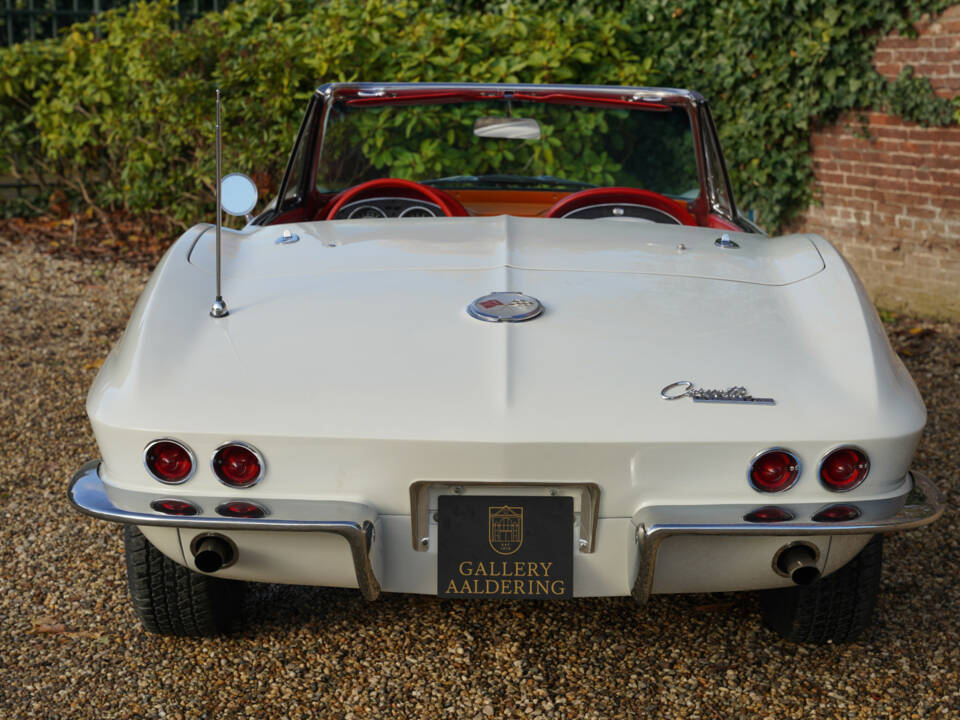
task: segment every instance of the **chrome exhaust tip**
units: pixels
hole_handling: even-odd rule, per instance
[[[236,562],[237,553],[234,545],[221,535],[205,535],[195,539],[190,548],[194,557],[194,563],[197,569],[205,573],[214,573]]]
[[[816,565],[818,553],[815,547],[805,544],[793,544],[780,549],[775,557],[774,565],[780,574],[790,578],[795,584],[803,586],[811,585],[819,579],[821,574],[819,569]]]

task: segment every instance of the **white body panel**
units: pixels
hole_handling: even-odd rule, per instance
[[[381,582],[385,590],[435,593],[435,554],[411,547],[409,487],[414,481],[596,483],[601,489],[596,553],[574,555],[576,595],[627,594],[637,573],[633,535],[644,508],[658,505],[821,504],[897,497],[904,492],[904,477],[926,417],[910,377],[891,350],[864,291],[834,248],[818,236],[768,237],[731,232],[740,249],[717,248],[718,230],[618,221],[498,217],[308,223],[224,232],[223,291],[231,315],[214,321],[208,314],[214,287],[213,234],[201,225],[187,232],[162,259],[127,328],[91,389],[87,407],[103,456],[102,475],[113,503],[129,510],[149,513],[149,499],[173,494],[210,508],[219,497],[277,503],[301,500],[364,504],[380,514]],[[296,547],[297,534],[250,533],[250,548],[224,577],[338,585],[346,582],[338,560],[337,537],[311,546],[308,554],[281,567],[275,559]],[[675,569],[658,571],[655,593],[786,585],[772,570],[764,539],[730,539],[768,558],[761,567],[739,573],[714,560],[677,571],[677,558],[696,554],[710,538],[675,538],[659,550]],[[230,491],[216,480],[209,463],[215,447],[232,439],[251,443],[266,457],[266,477],[252,489]],[[192,480],[171,490],[148,475],[140,454],[149,441],[163,437],[181,439],[197,453],[198,469]],[[753,491],[745,479],[752,456],[775,445],[794,450],[804,468],[797,486],[772,498]],[[868,481],[841,497],[823,490],[816,469],[825,453],[843,443],[861,446],[872,459]],[[486,324],[469,317],[464,308],[476,297],[505,289],[538,297],[546,309],[541,318],[522,324]],[[683,379],[709,389],[741,385],[776,405],[714,404],[662,400],[660,388]],[[831,556],[828,536],[821,554],[824,569],[857,553],[856,541]],[[302,238],[291,246],[274,243],[286,227]]]

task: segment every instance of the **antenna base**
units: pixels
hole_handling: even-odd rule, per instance
[[[227,308],[226,304],[221,297],[217,297],[212,306],[210,312],[210,317],[219,318],[229,315],[229,311]]]

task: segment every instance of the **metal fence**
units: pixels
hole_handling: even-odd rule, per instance
[[[74,23],[90,19],[90,17],[106,10],[131,4],[131,0],[3,0],[3,7],[0,11],[0,45],[10,46],[21,42],[54,37],[63,29]],[[181,0],[178,4],[179,14],[183,22],[188,22],[210,11],[216,11],[229,4],[230,0]]]

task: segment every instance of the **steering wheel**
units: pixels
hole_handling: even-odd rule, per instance
[[[410,197],[431,202],[439,207],[447,217],[467,216],[467,212],[460,202],[451,195],[441,190],[404,179],[394,178],[381,178],[368,181],[352,187],[345,190],[335,197],[330,208],[324,215],[326,219],[335,219],[338,212],[347,204],[359,199],[381,196],[386,191],[397,193],[404,197]]]
[[[609,205],[640,206],[653,209],[657,214],[668,216],[671,221],[684,225],[696,226],[696,221],[692,214],[679,202],[658,193],[642,189],[625,187],[604,187],[586,189],[564,197],[550,208],[543,216],[549,218],[566,217],[579,210],[594,206]],[[622,213],[622,209],[620,213],[612,213],[612,218]]]

